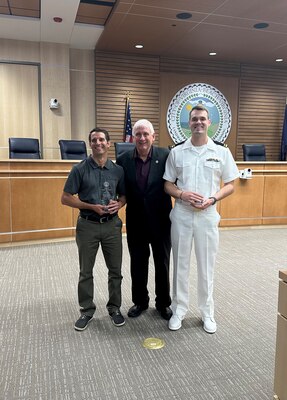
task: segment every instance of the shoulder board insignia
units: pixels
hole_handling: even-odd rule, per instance
[[[226,144],[212,139],[215,144],[218,145],[223,146],[227,148],[229,146]]]
[[[186,142],[187,139],[183,141],[172,145],[169,145],[168,147],[170,150],[177,146],[182,144]]]

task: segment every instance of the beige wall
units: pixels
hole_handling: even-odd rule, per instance
[[[43,158],[48,159],[54,159],[59,157],[58,140],[61,138],[71,138],[71,123],[70,100],[70,84],[69,61],[69,46],[59,44],[41,43],[40,48],[41,77],[42,99],[43,144]],[[56,98],[61,106],[57,109],[49,109],[49,99]]]
[[[96,126],[95,117],[96,113],[95,108],[95,72],[94,51],[71,49],[70,52],[70,82],[71,104],[71,136],[73,139],[86,141],[88,150],[89,152],[88,139],[88,133]]]
[[[0,125],[0,159],[8,159],[8,138],[12,136],[21,137],[38,137],[41,141],[44,159],[60,159],[58,139],[79,139],[87,141],[88,132],[95,126],[95,89],[94,66],[94,52],[90,50],[71,50],[67,45],[51,43],[41,43],[0,39],[0,58],[3,67],[9,70],[10,74],[15,69],[26,63],[25,68],[26,73],[17,74],[20,81],[18,86],[19,92],[14,98],[18,108],[22,113],[15,115],[8,110],[8,101],[3,109],[3,99],[9,98],[10,82],[6,79],[5,85],[1,84],[0,96],[2,111]],[[49,109],[49,102],[50,98],[57,98],[60,104],[59,109]],[[40,85],[34,72],[36,68],[40,68]],[[26,85],[25,92],[21,89]]]
[[[38,82],[39,70],[39,66],[35,65],[31,65],[0,63],[0,123],[0,158],[7,158],[7,153],[8,137],[22,136],[25,131],[26,137],[36,138],[40,139],[39,99],[39,87]]]

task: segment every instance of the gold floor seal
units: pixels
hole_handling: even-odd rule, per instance
[[[157,338],[148,338],[143,341],[143,347],[150,349],[159,349],[165,346],[165,344],[164,340]]]

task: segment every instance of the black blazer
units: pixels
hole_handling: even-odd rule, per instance
[[[163,232],[169,231],[170,225],[169,214],[172,208],[171,197],[164,192],[164,181],[163,176],[165,169],[165,164],[169,153],[168,149],[153,146],[153,150],[152,155],[149,176],[145,193],[141,193],[136,181],[136,168],[134,156],[134,150],[128,151],[120,155],[117,159],[117,163],[123,167],[125,173],[126,195],[127,200],[126,217],[127,231],[133,229],[140,230],[140,221],[147,222],[150,228],[153,229],[156,236],[160,235]]]

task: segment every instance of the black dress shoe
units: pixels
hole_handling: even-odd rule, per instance
[[[157,308],[158,311],[163,319],[168,320],[172,317],[172,313],[173,314],[171,309],[169,308],[171,307],[164,307],[162,308]]]
[[[148,306],[144,307],[139,305],[134,305],[129,309],[128,313],[128,317],[134,318],[140,316],[142,312],[148,308]]]

